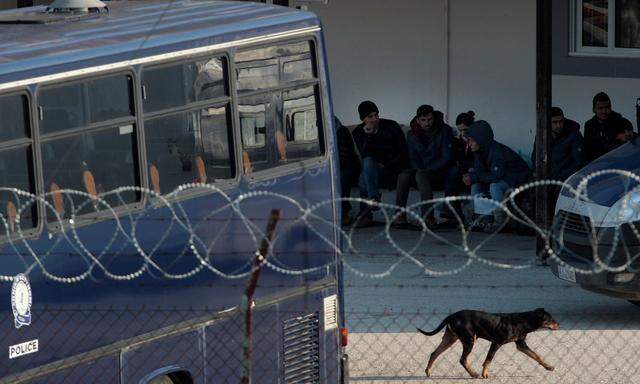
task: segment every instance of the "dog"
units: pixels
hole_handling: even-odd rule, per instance
[[[518,350],[533,359],[549,371],[553,371],[554,367],[548,364],[538,355],[527,346],[525,340],[528,333],[544,328],[554,330],[559,330],[560,326],[544,308],[539,308],[533,311],[516,313],[490,313],[472,310],[464,310],[448,315],[434,331],[429,332],[416,328],[419,332],[427,336],[434,336],[446,327],[446,331],[440,344],[430,356],[425,372],[427,377],[431,376],[434,363],[439,356],[459,340],[463,346],[463,351],[459,361],[472,378],[479,378],[478,374],[469,366],[468,357],[471,352],[477,338],[485,339],[491,342],[490,348],[483,364],[482,377],[489,378],[488,369],[495,354],[501,346],[511,342],[515,342]]]

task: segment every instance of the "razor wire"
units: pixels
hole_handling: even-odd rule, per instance
[[[476,262],[495,268],[517,269],[528,268],[535,264],[535,258],[524,264],[515,264],[482,256],[479,251],[509,223],[515,223],[544,240],[544,255],[561,266],[582,274],[636,270],[635,263],[640,255],[632,252],[626,244],[630,241],[640,242],[640,230],[633,221],[625,221],[626,217],[640,216],[639,176],[632,172],[611,169],[592,173],[576,182],[537,181],[526,184],[509,192],[502,202],[479,196],[453,196],[421,201],[406,207],[359,198],[335,198],[307,204],[294,196],[289,196],[268,190],[253,189],[234,197],[213,184],[191,183],[181,185],[168,195],[162,195],[152,190],[136,186],[127,186],[97,195],[73,189],[63,189],[37,195],[16,188],[0,188],[0,192],[12,194],[19,205],[13,217],[0,213],[0,221],[4,229],[4,254],[18,257],[25,265],[23,273],[29,273],[38,268],[48,279],[62,283],[76,283],[89,278],[97,269],[112,280],[133,280],[146,273],[161,278],[179,280],[191,277],[206,270],[226,279],[243,279],[251,274],[253,253],[246,253],[244,265],[227,272],[215,266],[217,246],[225,230],[238,223],[256,250],[264,236],[263,229],[245,206],[268,204],[267,210],[285,205],[295,211],[295,216],[285,219],[269,244],[268,255],[260,266],[282,274],[301,275],[317,272],[339,261],[350,272],[362,277],[382,278],[390,275],[403,262],[412,262],[421,273],[434,277],[457,274]],[[519,205],[518,199],[540,188],[559,188],[564,196],[584,203],[588,214],[583,217],[585,232],[593,252],[593,267],[581,268],[565,262],[560,254],[571,251],[563,247],[566,222],[557,222],[550,228],[540,228]],[[370,240],[382,239],[392,248],[395,259],[382,272],[372,273],[359,270],[349,259],[363,254],[353,239],[358,226],[343,227],[333,219],[334,206],[344,201],[360,204],[379,211],[383,219],[379,232],[370,235]],[[325,264],[306,268],[291,268],[280,264],[273,248],[286,241],[286,233],[292,228],[300,225],[323,243],[326,253],[334,253],[338,256]],[[619,212],[618,223],[611,227],[613,235],[606,251],[599,251],[602,239],[590,208],[596,204],[588,194],[590,182],[602,176],[617,177],[624,187],[616,207]],[[481,202],[503,212],[507,220],[498,228],[475,244],[470,239],[471,231],[454,206]],[[450,270],[436,271],[423,256],[427,240],[435,240],[449,247],[452,253],[465,255],[466,262]],[[82,257],[87,269],[78,274],[67,276],[49,271],[44,262],[61,246]],[[185,240],[180,251],[171,255],[176,263],[183,258],[193,258],[197,265],[187,271],[172,274],[156,260],[163,251],[163,247],[177,231],[185,234]],[[453,214],[460,242],[454,242],[442,232],[429,227],[420,211],[432,213],[437,209],[446,209]],[[34,250],[34,235],[21,225],[25,213],[39,205],[45,209],[40,220],[46,221],[40,237],[53,241],[46,250]],[[107,255],[116,256],[123,254],[128,247],[133,247],[139,260],[136,270],[120,273],[111,271],[103,261]],[[392,225],[403,214],[417,226],[414,246],[406,250],[393,236]],[[106,240],[102,250],[92,250],[91,241],[83,237],[83,228],[93,222],[112,222],[112,233],[105,233],[100,237]],[[190,217],[190,209],[184,206],[191,196],[205,196],[214,196],[219,203],[200,217]],[[149,236],[144,225],[154,221],[162,221],[161,233],[154,233],[156,243],[149,247],[140,239]],[[136,209],[121,209],[128,201],[122,196],[128,192],[139,196]],[[204,237],[198,233],[214,222],[219,231],[212,236]],[[617,249],[623,249],[624,264],[611,265]],[[0,280],[11,281],[15,276],[0,270]],[[65,204],[63,210],[52,201],[61,196]],[[624,239],[622,226],[630,231],[631,239]],[[160,211],[168,217],[153,218]]]

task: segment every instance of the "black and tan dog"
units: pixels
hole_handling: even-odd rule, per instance
[[[431,355],[425,371],[427,376],[431,376],[433,364],[437,358],[458,340],[464,345],[460,363],[473,378],[479,378],[478,374],[469,366],[468,357],[471,352],[477,338],[486,339],[492,343],[483,364],[482,377],[488,379],[488,368],[497,350],[503,345],[515,341],[518,350],[535,360],[547,370],[552,371],[554,367],[544,362],[541,357],[529,348],[525,341],[527,334],[542,328],[557,330],[560,326],[545,309],[539,308],[533,311],[517,313],[497,314],[471,310],[465,310],[454,313],[445,318],[439,326],[432,332],[427,332],[418,328],[418,332],[431,337],[446,327],[446,331],[440,344]]]

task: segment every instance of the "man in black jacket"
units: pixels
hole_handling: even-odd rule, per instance
[[[406,168],[407,160],[407,153],[405,136],[398,123],[392,120],[380,119],[378,107],[372,101],[364,101],[357,107],[362,123],[353,130],[353,137],[360,155],[362,168],[359,182],[360,194],[362,198],[379,202],[381,197],[379,190],[380,187],[392,189],[396,186],[398,175]],[[361,203],[360,225],[371,220],[371,207]]]
[[[585,154],[582,135],[580,133],[580,125],[575,121],[565,118],[562,109],[553,106],[551,124],[552,128],[551,137],[551,171],[549,179],[563,182],[580,169],[586,164]],[[537,139],[531,157],[534,164],[536,160],[536,155]]]
[[[507,190],[516,188],[524,183],[529,179],[531,172],[526,162],[515,152],[505,145],[495,141],[491,126],[486,121],[480,120],[472,124],[467,133],[471,149],[474,153],[474,168],[467,174],[463,175],[463,182],[467,185],[471,185],[472,196],[481,196],[488,192],[494,203],[490,204],[488,210],[486,206],[480,209],[483,201],[475,201],[476,213],[483,215],[493,214],[494,224],[487,227],[487,232],[492,232],[503,224],[506,217],[503,209],[496,208],[502,201]]]
[[[420,194],[421,201],[427,201],[433,199],[433,187],[444,187],[445,196],[452,196],[456,194],[459,177],[454,155],[452,129],[442,119],[437,117],[433,107],[429,105],[422,105],[417,110],[416,115],[411,122],[411,128],[407,135],[407,144],[409,159],[409,168],[399,175],[397,187],[396,205],[400,207],[406,207],[410,188],[416,186]],[[433,210],[422,204],[421,209],[421,215],[428,227],[435,227],[435,220]],[[393,225],[401,227],[407,225],[406,215],[400,215]]]
[[[341,199],[350,198],[351,194],[351,189],[357,185],[360,177],[360,160],[357,153],[352,135],[348,128],[343,125],[338,118],[334,116],[334,121],[336,128],[337,145],[339,161],[341,186]],[[350,222],[350,218],[349,213],[351,209],[351,203],[347,200],[343,200],[341,204],[342,208],[342,224],[347,226]]]
[[[594,117],[585,123],[584,140],[587,162],[591,162],[616,147],[614,132],[629,130],[633,133],[633,126],[630,121],[613,111],[611,101],[608,95],[604,92],[600,92],[593,97],[593,107]]]
[[[632,129],[632,127],[627,127],[619,126],[613,130],[612,134],[614,139],[612,149],[614,149],[626,143],[635,139],[637,135]]]

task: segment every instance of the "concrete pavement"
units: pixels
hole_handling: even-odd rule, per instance
[[[347,322],[351,335],[348,350],[351,360],[351,376],[356,382],[389,383],[425,381],[424,368],[429,354],[439,342],[441,336],[426,337],[415,332],[415,326],[432,330],[447,314],[463,309],[477,309],[492,312],[517,312],[543,307],[563,325],[560,331],[541,331],[531,335],[529,345],[557,368],[550,373],[509,344],[499,351],[492,366],[493,382],[506,383],[640,383],[640,364],[636,356],[640,346],[640,308],[625,301],[587,292],[572,284],[558,279],[545,267],[532,266],[535,256],[535,238],[503,234],[490,238],[484,234],[471,233],[467,242],[470,248],[482,244],[476,253],[478,259],[470,261],[468,256],[455,248],[464,243],[459,233],[453,230],[439,231],[418,243],[419,232],[400,230],[384,231],[384,227],[371,227],[353,232],[352,241],[358,252],[346,255],[345,298]],[[431,380],[440,383],[456,383],[470,378],[458,362],[461,349],[459,343],[441,357]],[[480,370],[489,342],[479,340],[472,355],[475,369]],[[423,267],[440,272],[456,272],[435,278],[424,273]],[[402,256],[389,239],[393,239],[401,249],[410,250],[411,257]]]

